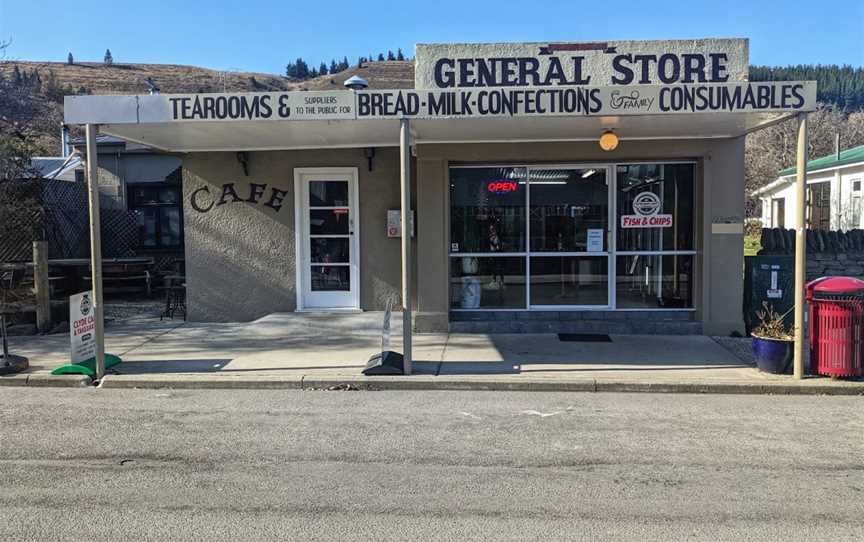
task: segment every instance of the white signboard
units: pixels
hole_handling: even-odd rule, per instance
[[[671,214],[659,214],[662,204],[660,197],[652,192],[646,191],[640,193],[635,196],[632,206],[635,214],[621,216],[621,228],[628,228],[672,227],[673,222],[673,218]]]
[[[136,96],[65,96],[64,117],[67,124],[85,124],[97,119],[104,123],[237,122],[302,121],[322,121],[417,118],[421,119],[519,117],[580,117],[681,114],[814,111],[816,106],[816,81],[773,82],[701,83],[660,85],[576,86],[460,88],[445,90],[386,90],[180,95]]]
[[[760,82],[756,83],[705,83],[682,85],[654,85],[493,88],[440,90],[373,90],[356,92],[356,119],[397,118],[478,118],[532,116],[586,116],[663,115],[693,113],[729,113],[813,110],[816,103],[816,82]]]
[[[397,209],[391,209],[387,211],[387,237],[401,237],[402,233],[401,216],[401,211]],[[411,237],[414,238],[414,211],[412,210],[410,215],[411,229]]]
[[[95,324],[92,290],[70,296],[70,320],[71,362],[77,363],[96,357]]]
[[[587,229],[587,252],[603,252],[603,245],[604,229]]]

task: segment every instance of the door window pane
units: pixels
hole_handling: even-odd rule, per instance
[[[450,168],[451,252],[491,253],[496,252],[524,252],[525,244],[526,168]]]
[[[633,255],[617,257],[616,298],[617,308],[693,308],[693,255]]]
[[[617,251],[694,250],[694,186],[695,164],[637,164],[617,166],[617,208],[618,218]],[[627,217],[649,217],[655,215],[671,217],[671,222],[651,221],[664,225],[655,226],[623,227],[623,221],[635,222]]]
[[[313,235],[336,235],[349,233],[349,209],[341,209],[313,210],[309,211],[310,219],[310,233]]]
[[[333,207],[348,206],[348,182],[344,181],[309,181],[309,204],[311,207],[322,206]]]
[[[455,308],[469,309],[490,308],[526,308],[525,271],[525,257],[520,257],[453,257],[451,261],[450,296],[451,306]]]
[[[310,267],[311,281],[311,291],[350,291],[350,266],[318,266],[314,265]]]
[[[530,260],[531,282],[530,296],[532,305],[608,305],[608,257],[540,257],[532,256]]]
[[[608,189],[605,168],[593,169],[529,169],[530,203],[530,250],[537,252],[576,252],[603,251],[608,227]],[[588,230],[593,230],[592,235],[601,240],[599,250],[596,243],[588,246]]]
[[[349,263],[349,237],[343,237],[341,238],[311,238],[310,243],[311,247],[310,251],[312,263]]]

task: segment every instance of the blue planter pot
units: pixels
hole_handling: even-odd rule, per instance
[[[752,339],[752,346],[757,365],[760,370],[767,373],[776,374],[792,374],[793,370],[794,341],[761,338],[753,336]]]

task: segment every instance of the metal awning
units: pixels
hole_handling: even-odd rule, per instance
[[[614,129],[622,141],[643,140],[725,138],[736,137],[795,116],[787,113],[740,113],[722,115],[714,114],[608,117],[523,117],[464,119],[412,119],[411,124],[415,144],[556,141],[595,141],[605,129]],[[399,119],[383,120],[348,120],[269,122],[256,121],[122,124],[100,124],[100,132],[169,152],[240,151],[399,146]]]

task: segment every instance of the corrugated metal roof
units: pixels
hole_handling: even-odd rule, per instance
[[[79,157],[75,156],[70,159],[69,157],[33,157],[31,160],[31,168],[37,173],[37,177],[42,178],[54,178],[69,170],[80,166],[81,162]]]
[[[808,172],[857,163],[864,163],[864,145],[855,147],[840,152],[839,160],[836,154],[832,154],[809,161],[806,168]],[[778,172],[778,176],[788,176],[796,173],[796,167],[791,167]]]

